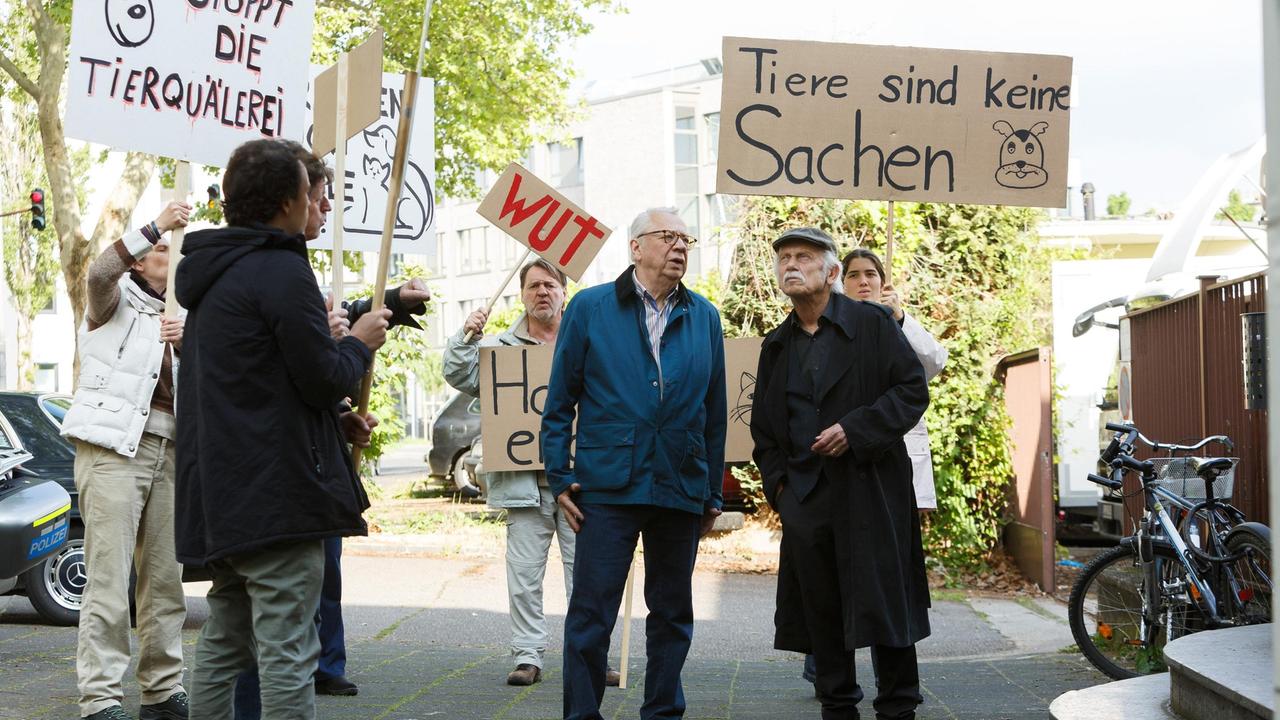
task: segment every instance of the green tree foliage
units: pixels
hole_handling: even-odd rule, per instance
[[[374,380],[370,397],[369,411],[378,419],[379,425],[374,430],[370,445],[362,454],[362,477],[371,477],[372,467],[390,445],[404,438],[405,430],[401,401],[412,376],[425,385],[428,392],[444,388],[440,353],[426,351],[425,330],[429,323],[438,321],[438,300],[433,292],[432,302],[428,303],[426,314],[417,319],[424,331],[402,326],[389,330],[387,341],[377,353]],[[388,283],[388,287],[396,287],[413,278],[424,278],[426,274],[424,268],[408,265]],[[367,299],[372,295],[373,287],[367,286],[347,295],[348,300]]]
[[[34,385],[34,364],[32,360],[32,324],[36,315],[53,300],[59,268],[56,233],[48,230],[37,232],[31,228],[29,212],[0,218],[0,243],[3,247],[3,275],[16,316],[18,389],[31,389]],[[44,188],[47,183],[39,159],[39,136],[33,112],[22,98],[17,98],[16,106],[0,107],[0,196],[3,200],[2,210],[16,209],[35,187]]]
[[[1041,215],[1031,209],[896,202],[892,279],[910,312],[950,350],[946,370],[930,384],[931,403],[927,414],[939,507],[923,523],[927,551],[953,568],[976,565],[997,543],[1004,518],[1007,485],[1013,473],[1007,431],[1009,424],[1000,383],[993,374],[1000,357],[1050,342],[1050,266],[1060,253],[1041,244],[1034,229]],[[728,336],[761,336],[776,327],[789,311],[789,303],[777,290],[771,241],[785,228],[808,225],[827,229],[846,250],[858,245],[885,254],[885,203],[761,197],[746,200],[738,226],[741,237],[721,306]]]
[[[433,7],[423,76],[435,80],[436,190],[446,196],[461,197],[477,194],[476,172],[485,169],[499,169],[523,155],[534,143],[544,141],[571,119],[574,109],[565,98],[574,74],[561,49],[592,30],[584,16],[588,11],[616,9],[613,0],[491,0],[482,4],[467,0],[437,0]],[[421,28],[422,0],[329,0],[317,8],[313,61],[328,64],[336,60],[337,53],[355,47],[376,26],[387,31],[383,68],[390,72],[414,69]]]
[[[1127,216],[1131,206],[1131,200],[1125,191],[1120,193],[1107,196],[1107,214],[1111,216]]]
[[[1216,219],[1223,220],[1230,218],[1242,223],[1253,222],[1257,209],[1256,205],[1245,201],[1238,190],[1232,189],[1229,193],[1227,203],[1216,215]]]

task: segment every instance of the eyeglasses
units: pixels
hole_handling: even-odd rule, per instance
[[[649,235],[656,235],[665,243],[669,245],[673,244],[678,240],[683,240],[687,247],[693,247],[698,242],[697,238],[687,234],[671,230],[657,230],[639,234],[637,237],[643,237]]]

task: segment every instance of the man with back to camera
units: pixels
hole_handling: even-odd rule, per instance
[[[168,231],[188,224],[190,205],[171,201],[156,220],[114,242],[91,263],[87,277],[87,309],[78,344],[81,368],[78,386],[60,432],[76,444],[74,475],[84,527],[86,584],[79,616],[76,668],[81,716],[95,720],[131,720],[123,705],[122,679],[130,661],[130,570],[137,571],[138,679],[142,695],[141,720],[173,720],[187,717],[187,695],[182,686],[183,661],[181,631],[186,612],[181,573],[173,547],[174,503],[175,375],[183,337],[183,317],[164,317],[169,261]]]
[[[721,512],[723,460],[727,417],[722,329],[719,314],[710,302],[682,286],[689,248],[696,242],[674,208],[655,208],[640,213],[630,227],[632,265],[616,281],[580,291],[569,305],[561,325],[542,422],[541,435],[548,481],[571,527],[578,533],[573,592],[565,621],[563,714],[566,720],[600,720],[609,642],[638,538],[644,539],[647,662],[641,718],[651,720],[683,717],[686,705],[680,678],[693,632],[692,575],[699,541]],[[572,464],[569,445],[576,440]]]
[[[325,538],[325,567],[319,607],[315,617],[321,648],[315,675],[316,694],[353,696],[358,694],[358,686],[346,677],[347,658],[341,600],[342,593],[341,562],[342,537]],[[332,172],[320,158],[300,144],[292,141],[283,141],[291,148],[306,170],[310,185],[307,223],[302,234],[307,242],[317,239],[331,209],[328,190],[332,180]],[[411,316],[424,314],[431,295],[424,282],[415,278],[399,288],[387,289],[384,305],[392,311],[389,326],[405,325],[421,329]],[[234,697],[234,720],[260,720],[261,712],[259,679],[256,666],[243,672],[236,681]],[[371,309],[371,300],[363,299],[334,308],[331,294],[325,299],[331,336],[335,341],[349,335],[351,323]],[[344,422],[351,426],[347,436],[356,446],[367,447],[373,430],[379,423],[372,415],[366,415],[362,424],[357,413],[343,413]]]
[[[337,408],[368,368],[373,352],[385,342],[388,310],[367,314],[352,326],[351,335],[335,343],[331,337],[324,304],[307,259],[304,234],[308,218],[310,182],[291,145],[277,140],[252,140],[233,151],[223,178],[227,227],[191,233],[177,277],[178,300],[189,309],[189,329],[179,392],[177,552],[183,563],[205,566],[213,577],[208,618],[202,630],[192,674],[191,718],[228,720],[232,717],[232,690],[237,675],[256,664],[260,673],[263,715],[274,720],[310,720],[315,717],[313,679],[320,650],[315,618],[323,579],[325,538],[367,533],[361,513],[369,504],[340,437],[361,441],[360,421]]]
[[[921,419],[929,401],[923,368],[888,307],[850,300],[839,292],[841,269],[832,237],[815,227],[787,230],[774,243],[778,286],[792,301],[793,311],[762,343],[751,421],[755,461],[762,474],[766,498],[783,522],[778,582],[775,648],[813,654],[816,667],[816,688],[823,720],[853,720],[859,717],[857,705],[864,696],[855,676],[853,649],[870,645],[879,683],[874,705],[877,718],[912,718],[921,698],[914,643],[929,635],[929,599],[911,465],[902,437]]]

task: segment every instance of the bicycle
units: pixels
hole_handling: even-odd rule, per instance
[[[1107,429],[1116,433],[1100,460],[1112,469],[1110,478],[1090,473],[1090,480],[1114,492],[1122,490],[1124,473],[1139,474],[1145,510],[1133,533],[1089,563],[1075,583],[1068,604],[1069,623],[1078,648],[1095,667],[1115,680],[1166,670],[1162,650],[1169,641],[1200,630],[1271,622],[1270,531],[1266,525],[1247,521],[1242,512],[1225,501],[1231,494],[1235,461],[1227,457],[1178,457],[1176,453],[1191,453],[1215,442],[1233,448],[1226,436],[1208,437],[1191,446],[1152,442],[1132,426],[1108,423]],[[1132,457],[1138,440],[1171,456],[1145,462]],[[1179,519],[1176,523],[1168,510],[1172,509]]]

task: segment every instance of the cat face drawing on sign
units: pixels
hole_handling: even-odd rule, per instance
[[[105,17],[108,30],[115,42],[122,47],[137,47],[145,43],[153,33],[155,24],[154,9],[152,0],[105,0]]]
[[[1015,130],[1009,122],[1001,120],[994,123],[993,129],[1003,137],[999,152],[999,165],[995,175],[996,182],[1004,187],[1015,189],[1028,189],[1042,186],[1048,181],[1048,174],[1044,167],[1044,151],[1039,136],[1048,131],[1048,124],[1044,122],[1037,122],[1028,129]]]
[[[730,412],[730,421],[750,426],[752,408],[756,384],[756,380],[753,373],[743,372],[739,379],[739,393],[736,401]]]
[[[346,233],[380,234],[387,201],[396,140],[394,131],[388,123],[380,122],[357,135],[348,151],[352,160],[358,159],[359,171],[347,170],[344,224]],[[427,176],[415,162],[408,160],[405,165],[404,185],[397,209],[394,234],[397,239],[416,241],[422,239],[432,222],[434,211],[434,199]]]

